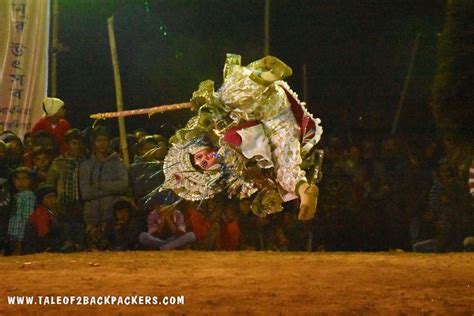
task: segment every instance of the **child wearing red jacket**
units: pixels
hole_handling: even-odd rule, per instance
[[[34,250],[39,251],[53,250],[59,246],[59,233],[55,215],[53,212],[57,205],[57,197],[55,188],[50,185],[41,185],[36,192],[36,195],[38,203],[36,208],[30,216],[29,221],[33,230],[34,237],[32,242]]]

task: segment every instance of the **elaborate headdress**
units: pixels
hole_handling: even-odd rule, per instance
[[[163,170],[165,175],[165,181],[161,189],[171,189],[179,196],[187,200],[201,200],[211,198],[216,194],[222,191],[224,187],[220,182],[223,173],[219,170],[213,170],[207,171],[197,170],[193,164],[191,156],[206,146],[200,141],[192,141],[188,143],[177,143],[173,144],[164,160]]]

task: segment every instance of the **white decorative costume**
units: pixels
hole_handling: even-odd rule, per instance
[[[228,54],[224,71],[224,81],[221,87],[215,92],[211,81],[202,82],[199,90],[194,93],[192,101],[200,107],[197,115],[190,119],[186,127],[179,131],[171,140],[173,144],[164,163],[165,181],[164,188],[171,189],[183,198],[193,200],[206,199],[225,189],[230,197],[248,198],[258,191],[259,193],[254,199],[264,206],[251,208],[259,215],[265,215],[281,209],[275,205],[277,191],[281,198],[278,203],[296,198],[297,183],[309,181],[301,168],[302,162],[323,134],[319,119],[314,119],[297,96],[282,79],[292,73],[290,68],[275,57],[268,56],[245,67],[240,65],[240,56]],[[218,170],[208,171],[198,171],[193,167],[190,155],[192,147],[203,145],[218,148],[217,152],[223,166]]]

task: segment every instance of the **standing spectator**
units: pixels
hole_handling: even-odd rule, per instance
[[[171,250],[188,246],[196,240],[196,235],[192,232],[186,232],[186,227],[184,217],[180,211],[176,209],[174,202],[173,204],[163,204],[152,211],[148,217],[148,232],[142,232],[139,236],[140,244],[147,248],[159,250]]]
[[[71,129],[65,134],[65,139],[68,149],[66,152],[54,160],[49,170],[46,182],[55,187],[58,195],[58,220],[63,230],[64,251],[69,251],[75,248],[81,248],[85,246],[85,235],[83,217],[83,203],[80,197],[79,190],[79,166],[83,160],[83,138],[81,132],[77,129]]]
[[[58,152],[57,147],[55,140],[52,135],[47,132],[43,130],[41,130],[31,134],[31,144],[27,146],[24,146],[23,157],[23,165],[33,170],[33,152],[35,148],[41,148],[50,152],[53,157],[56,157]]]
[[[32,132],[42,130],[47,132],[53,136],[57,145],[61,154],[67,151],[67,146],[64,140],[64,136],[70,128],[70,124],[65,118],[65,109],[64,102],[57,98],[46,97],[43,101],[43,105],[44,117],[39,120],[32,128]]]
[[[47,177],[48,171],[51,165],[53,158],[51,151],[45,148],[41,147],[35,147],[32,152],[33,164],[32,174],[33,178],[33,185],[32,187],[35,191],[41,184],[45,182]]]
[[[28,220],[35,207],[36,198],[34,194],[30,189],[32,182],[29,168],[24,167],[20,167],[15,170],[13,177],[14,185],[17,191],[13,198],[11,213],[8,228],[8,235],[13,253],[17,255],[22,253],[22,245]]]
[[[166,143],[160,142],[153,136],[144,136],[138,143],[138,151],[130,168],[130,178],[132,185],[134,198],[138,201],[140,206],[143,208],[147,201],[153,196],[156,191],[162,184],[164,180],[163,167],[163,159],[167,152]]]
[[[92,153],[90,158],[82,163],[79,168],[79,185],[82,198],[85,202],[84,213],[84,219],[86,226],[86,237],[90,248],[98,248],[103,241],[102,239],[106,223],[112,220],[113,216],[112,207],[115,202],[128,193],[128,189],[129,181],[127,168],[117,153],[109,150],[109,135],[107,130],[104,126],[99,126],[92,131],[91,140]]]

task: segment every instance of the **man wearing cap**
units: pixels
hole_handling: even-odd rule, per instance
[[[67,145],[64,141],[64,136],[66,132],[70,129],[70,124],[65,118],[65,109],[64,102],[58,98],[46,97],[43,101],[43,106],[44,116],[36,123],[32,129],[32,133],[41,130],[42,130],[47,132],[53,136],[61,154],[65,153],[67,149]]]

